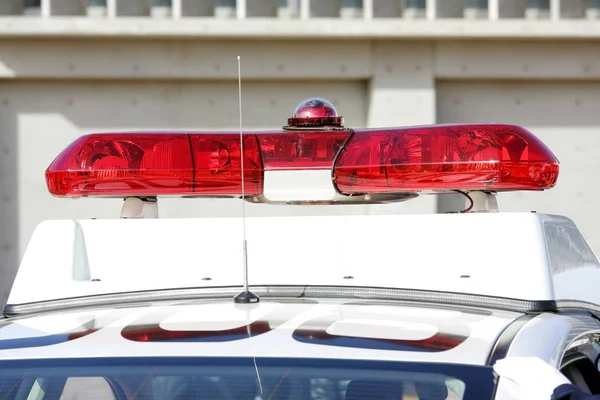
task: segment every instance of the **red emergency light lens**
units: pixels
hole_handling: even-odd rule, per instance
[[[239,134],[215,134],[191,135],[180,133],[118,133],[114,134],[94,134],[81,137],[64,150],[46,171],[46,180],[50,193],[56,196],[78,197],[83,196],[136,196],[205,194],[224,195],[241,193],[241,158]],[[262,168],[260,150],[255,136],[245,136],[244,141],[244,171],[245,193],[250,195],[262,193]]]
[[[236,134],[189,134],[192,150],[192,155],[194,162],[193,192],[197,194],[232,195],[241,194],[241,187],[242,175],[240,137]],[[243,139],[244,161],[244,174],[245,194],[254,195],[262,193],[263,169],[259,145],[257,139],[254,135],[245,135]]]
[[[258,134],[263,160],[265,170],[279,170],[302,169],[310,170],[319,169],[331,169],[335,157],[342,146],[348,137],[350,131],[332,131],[330,132],[295,132],[273,133]]]
[[[334,165],[335,184],[340,193],[347,194],[455,190],[481,190],[498,191],[521,190],[540,190],[552,188],[556,184],[559,168],[558,160],[538,138],[522,127],[505,125],[439,125],[433,126],[356,131]]]
[[[190,151],[190,144],[186,134],[99,134],[80,137],[62,152],[47,170],[46,179],[50,193],[59,196],[112,195],[118,193],[135,193],[139,195],[150,195],[160,192],[166,194],[191,193],[193,184],[193,162]]]

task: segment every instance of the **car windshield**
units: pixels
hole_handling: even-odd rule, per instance
[[[492,368],[454,364],[378,361],[285,358],[235,358],[223,357],[201,358],[194,357],[154,358],[131,358],[71,359],[0,361],[0,399],[5,400],[301,400],[444,400],[479,400],[492,398],[494,387]]]

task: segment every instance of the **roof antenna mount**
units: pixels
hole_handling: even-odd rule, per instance
[[[248,275],[248,264],[247,249],[246,232],[245,209],[245,205],[244,158],[242,112],[241,71],[241,60],[240,56],[237,56],[238,68],[239,112],[240,130],[240,146],[241,170],[242,214],[243,236],[243,291],[234,297],[234,303],[239,304],[253,304],[259,302],[259,297],[249,290]]]

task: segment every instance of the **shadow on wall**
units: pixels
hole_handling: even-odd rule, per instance
[[[17,119],[15,113],[0,113],[1,117],[0,140],[0,306],[3,307],[11,287],[19,260],[19,204],[18,175],[17,170],[17,146],[18,142],[17,135]],[[4,108],[9,106],[9,100],[3,98],[0,102],[0,107]]]

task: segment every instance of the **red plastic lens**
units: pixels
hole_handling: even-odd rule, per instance
[[[127,194],[133,193],[137,195],[172,194],[191,194],[194,175],[194,166],[188,137],[184,134],[98,134],[80,137],[59,155],[46,172],[46,179],[50,193],[59,196],[73,196]]]
[[[195,175],[193,181],[194,193],[201,194],[241,194],[241,184],[242,176],[240,138],[237,134],[197,134],[189,136],[192,144],[193,157],[195,166]],[[254,135],[245,135],[244,140],[244,174],[245,194],[253,195],[262,193],[262,186],[263,170],[259,145],[257,139]]]
[[[56,196],[149,196],[154,195],[241,194],[241,165],[239,136],[234,134],[208,134],[192,135],[172,133],[142,133],[122,134],[96,134],[81,137],[63,151],[46,171],[46,179],[50,193]],[[245,194],[262,194],[262,168],[260,151],[256,137],[252,135],[244,138],[244,172]]]
[[[559,168],[558,160],[540,140],[522,127],[503,125],[439,125],[437,126],[356,131],[334,166],[335,183],[339,191],[345,194],[417,191],[458,190],[488,190],[493,191],[549,189],[556,184]]]
[[[349,131],[339,131],[335,132],[293,132],[262,134],[258,134],[265,170],[314,169],[331,169],[335,157],[349,135]]]

